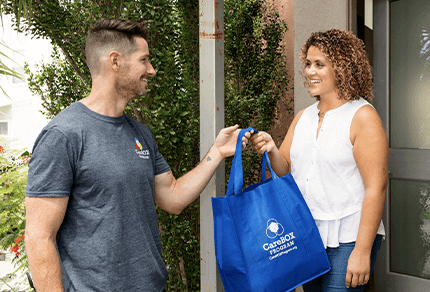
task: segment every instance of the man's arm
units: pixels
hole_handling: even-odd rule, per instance
[[[35,286],[38,292],[64,292],[62,278],[61,266],[59,256],[55,244],[57,232],[64,218],[68,202],[69,197],[25,197],[26,215],[25,244],[27,255],[28,256],[30,269]]]
[[[234,155],[235,151],[237,138],[240,130],[237,125],[221,130],[214,143],[207,154],[197,167],[190,171],[180,178],[176,180],[170,171],[156,176],[155,179],[155,202],[166,211],[174,214],[178,214],[199,196],[209,182],[220,163],[226,157]],[[245,145],[250,135],[249,131],[243,141],[243,145]]]

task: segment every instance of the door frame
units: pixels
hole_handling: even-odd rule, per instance
[[[373,103],[380,116],[388,137],[390,137],[390,3],[399,0],[373,0],[373,11],[374,45],[373,50],[374,64],[373,68],[374,80],[374,90],[375,98]],[[387,190],[387,195],[384,208],[383,220],[386,231],[386,238],[382,245],[374,271],[375,275],[375,290],[379,292],[402,292],[406,291],[423,292],[429,292],[430,280],[412,276],[396,273],[390,271],[390,220],[391,216],[389,207],[390,205],[390,184]],[[430,163],[417,163],[423,160],[423,154],[426,161],[430,161],[430,150],[406,149],[394,149],[390,148],[390,158],[388,167],[390,179],[397,179],[430,180]]]

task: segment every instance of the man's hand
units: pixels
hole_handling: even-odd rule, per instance
[[[206,186],[221,162],[226,157],[234,155],[236,147],[237,140],[240,130],[237,125],[220,130],[215,142],[198,166],[187,173],[177,180],[176,180],[170,171],[155,176],[154,182],[155,188],[155,202],[164,210],[173,214],[180,214],[182,210],[197,198]],[[248,131],[242,139],[242,145],[244,148],[251,134]]]
[[[370,276],[370,252],[366,252],[359,250],[355,248],[352,252],[349,258],[348,262],[346,278],[346,287],[349,288],[350,286],[354,288],[359,285],[363,285],[368,283]]]
[[[237,139],[240,130],[238,125],[237,125],[222,129],[218,135],[214,143],[214,147],[216,147],[223,158],[231,156],[235,154]],[[246,145],[251,135],[248,131],[242,139],[242,143],[243,149]]]

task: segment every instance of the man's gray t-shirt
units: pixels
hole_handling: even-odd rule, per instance
[[[153,176],[169,171],[169,167],[158,150],[155,140],[147,127],[125,115],[118,117],[109,117],[93,112],[80,102],[75,102],[56,117],[42,130],[35,143],[29,169],[26,196],[33,197],[61,197],[70,196],[64,220],[57,234],[57,247],[61,261],[65,292],[107,291],[138,291],[159,292],[164,290],[168,272],[162,260],[160,238],[154,202]]]

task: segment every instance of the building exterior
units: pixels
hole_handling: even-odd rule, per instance
[[[430,291],[430,23],[430,0],[275,0],[276,4],[287,23],[289,29],[285,35],[286,51],[288,57],[290,79],[294,80],[294,108],[295,114],[314,102],[303,85],[298,57],[302,45],[312,32],[335,28],[351,30],[364,40],[374,71],[375,96],[374,105],[381,117],[390,140],[390,160],[389,165],[390,179],[383,219],[387,234],[380,253],[373,279],[374,290],[379,292]],[[0,93],[0,134],[18,139],[20,145],[30,150],[37,135],[47,122],[44,116],[39,112],[41,103],[39,97],[32,96],[25,83],[9,77],[1,76],[0,81],[3,88],[13,100]],[[50,58],[50,41],[32,39],[17,33],[11,29],[9,19],[4,16],[2,30],[0,30],[1,39],[17,52],[2,51],[11,57],[22,67],[24,60],[32,66],[43,58]],[[278,121],[286,124],[277,125],[279,133],[285,133],[292,116],[284,116],[281,105],[281,113]],[[1,58],[8,66],[20,71],[20,67],[8,60]]]
[[[294,0],[284,1],[278,0],[278,4],[290,29],[286,36],[288,63],[294,62],[293,74],[294,82],[294,108],[296,113],[314,102],[303,85],[304,80],[300,73],[301,67],[298,58],[301,47],[312,32],[327,30],[333,28],[351,30],[364,41],[369,58],[373,66],[375,93],[374,105],[382,119],[390,141],[390,154],[389,167],[390,179],[383,219],[387,234],[380,251],[372,282],[368,291],[388,292],[421,291],[430,291],[430,52],[430,0]],[[285,135],[288,124],[281,128]]]
[[[7,137],[14,141],[14,147],[18,149],[25,148],[31,151],[34,142],[41,129],[48,123],[47,119],[40,113],[41,107],[41,102],[40,97],[32,95],[27,85],[27,82],[8,76],[0,76],[0,84],[9,97],[0,91],[0,135]],[[1,56],[2,61],[10,68],[18,72],[23,73],[24,61],[32,68],[42,60],[46,61],[49,60],[51,53],[51,46],[49,40],[37,39],[33,39],[29,36],[17,32],[12,29],[9,17],[3,16],[2,25],[0,32],[1,40],[14,51],[2,47],[0,51],[8,56],[11,60]]]

